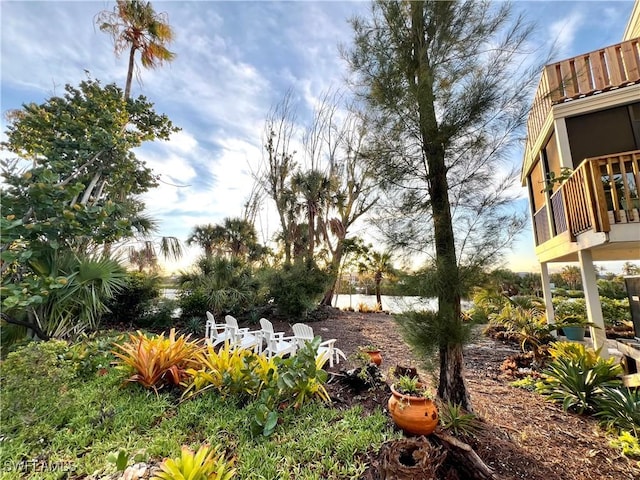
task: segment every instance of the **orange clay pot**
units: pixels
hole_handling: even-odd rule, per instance
[[[370,362],[376,364],[374,365],[380,366],[382,362],[382,357],[379,350],[374,350],[376,351],[367,351],[367,352],[370,357]]]
[[[391,386],[392,395],[388,402],[389,411],[394,421],[405,433],[417,435],[428,435],[432,433],[438,424],[438,413],[435,403],[431,400],[424,397],[420,397],[402,394],[396,391],[393,384]]]

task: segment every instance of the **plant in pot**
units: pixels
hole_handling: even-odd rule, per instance
[[[382,357],[380,352],[380,348],[375,345],[371,344],[367,344],[359,347],[360,351],[368,354],[371,363],[373,363],[378,366],[380,366],[382,362]]]
[[[567,340],[576,341],[581,341],[584,339],[586,327],[591,326],[593,323],[588,322],[586,318],[574,315],[566,315],[557,320],[555,326],[558,329],[562,329],[562,331]]]
[[[438,424],[438,412],[431,392],[421,383],[417,377],[405,376],[401,376],[391,387],[392,394],[388,402],[389,411],[394,422],[407,434],[422,435],[428,435],[432,433]]]

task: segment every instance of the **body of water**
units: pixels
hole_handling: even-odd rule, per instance
[[[381,295],[382,305],[382,309],[391,313],[399,313],[412,310],[437,310],[437,298],[425,298],[413,296],[393,296]],[[364,305],[372,309],[376,304],[376,295],[352,294],[341,294],[334,297],[332,304],[339,309],[352,308],[357,311],[360,305]],[[462,307],[463,311],[471,308],[473,302],[462,300]]]
[[[383,310],[393,313],[399,313],[412,310],[437,310],[437,298],[425,298],[413,296],[392,296],[382,295],[382,306]],[[375,295],[354,294],[350,295],[346,294],[335,295],[332,304],[334,307],[342,309],[351,308],[358,310],[360,305],[364,305],[370,309],[374,308],[376,304],[376,299]],[[163,295],[167,298],[176,298],[177,289],[163,289]],[[462,300],[462,307],[463,311],[471,308],[473,302]]]

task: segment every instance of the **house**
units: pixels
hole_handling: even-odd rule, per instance
[[[599,328],[590,328],[595,349],[603,347],[606,341],[604,326],[593,261],[640,260],[640,0],[635,0],[630,20],[620,43],[547,65],[543,70],[527,122],[527,138],[521,176],[522,184],[528,188],[536,255],[541,266],[543,288],[548,320],[554,321],[548,265],[557,262],[579,262],[581,270],[589,320]],[[605,347],[600,354],[607,356]]]

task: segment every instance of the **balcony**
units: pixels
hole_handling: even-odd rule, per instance
[[[625,87],[640,82],[640,37],[629,40],[588,53],[548,65],[544,68],[527,123],[528,132],[525,152],[526,158],[534,153],[534,145],[538,140],[552,107],[556,105],[608,91]]]
[[[534,213],[534,225],[536,245],[541,245],[557,236],[566,235],[571,242],[575,242],[579,235],[589,232],[610,232],[613,224],[640,223],[640,150],[585,159],[579,166],[550,197],[550,201]]]

